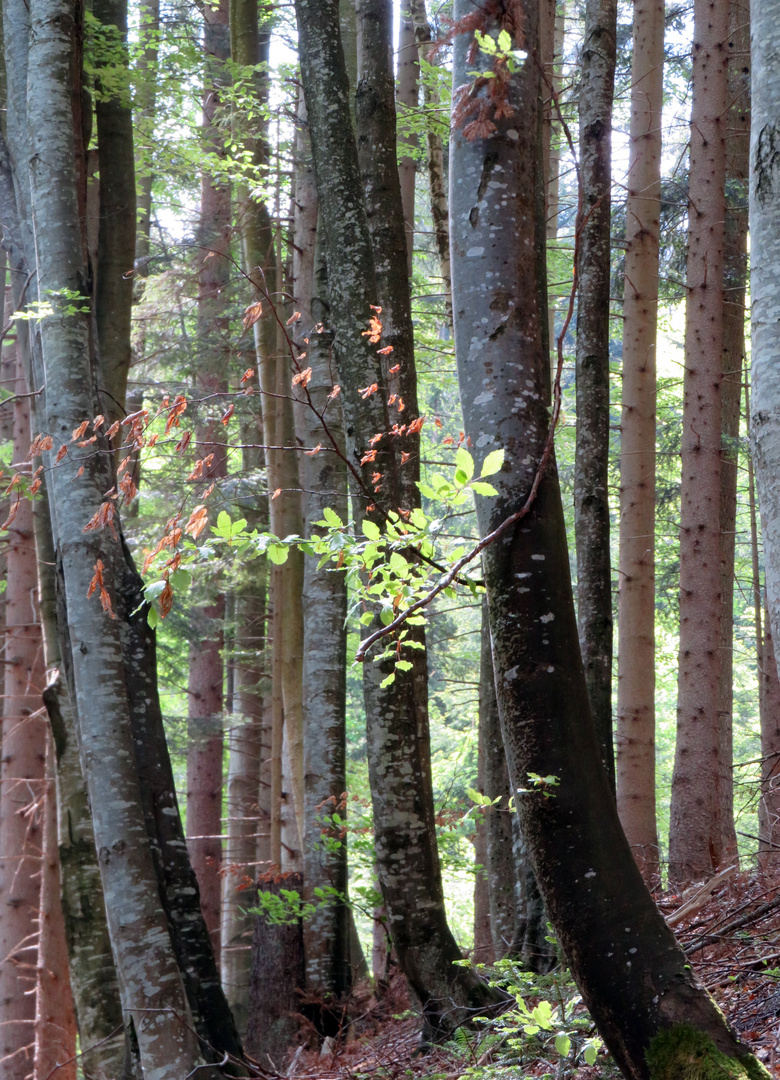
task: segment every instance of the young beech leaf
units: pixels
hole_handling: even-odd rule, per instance
[[[220,511],[217,520],[216,531],[221,535],[230,535],[231,527],[231,520],[229,515],[224,511]]]
[[[396,663],[396,669],[403,671],[411,670],[412,666],[412,663],[408,661],[402,660],[398,660]]]
[[[595,1063],[597,1056],[597,1047],[592,1043],[587,1043],[583,1049],[583,1057],[587,1065],[591,1066]]]
[[[566,1057],[570,1051],[571,1045],[571,1038],[566,1034],[562,1032],[556,1035],[555,1042],[555,1048],[561,1057]]]
[[[472,457],[468,451],[461,446],[456,452],[455,462],[458,470],[466,474],[466,482],[473,476],[474,470],[474,462]]]
[[[495,496],[498,494],[496,489],[491,484],[480,481],[475,481],[471,484],[471,488],[476,494],[484,496]]]
[[[148,625],[152,630],[157,626],[159,619],[158,613],[156,608],[152,606],[149,610],[147,614],[147,619]]]
[[[497,46],[500,51],[506,53],[510,51],[512,47],[512,39],[507,30],[501,30],[498,36]]]
[[[182,589],[188,588],[191,583],[191,573],[185,569],[181,568],[171,574],[170,579],[171,583],[175,588]]]
[[[336,528],[340,528],[343,527],[343,523],[338,515],[329,507],[325,507],[323,510],[323,515],[326,524]]]
[[[280,544],[269,544],[266,552],[267,556],[271,562],[277,565],[282,565],[287,561],[288,555],[288,548]]]
[[[364,535],[371,541],[375,541],[379,540],[381,535],[379,527],[372,521],[364,519],[362,523],[362,530]]]
[[[480,474],[483,478],[497,473],[502,467],[504,460],[504,448],[490,452],[484,460]]]
[[[380,684],[380,688],[384,689],[394,683],[395,679],[395,673],[393,672],[384,679]]]

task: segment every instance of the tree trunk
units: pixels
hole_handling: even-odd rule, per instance
[[[655,786],[655,498],[656,384],[656,339],[658,291],[661,137],[663,92],[664,4],[658,0],[637,0],[634,5],[631,109],[626,233],[621,434],[618,621],[619,625],[616,764],[617,800],[620,819],[643,877],[650,886],[660,883]]]
[[[41,699],[45,678],[40,624],[38,619],[36,554],[33,533],[32,503],[15,492],[11,500],[16,512],[8,529],[6,606],[5,671],[2,730],[2,766],[0,774],[0,1010],[3,1022],[0,1026],[0,1057],[9,1080],[22,1080],[29,1074],[35,1040],[36,990],[36,957],[38,953],[38,919],[41,885],[43,823],[40,802],[45,786],[46,723]],[[14,462],[26,460],[30,444],[29,401],[23,398],[14,404]],[[16,392],[23,395],[27,387],[17,358]]]
[[[574,503],[577,561],[577,604],[579,637],[589,694],[604,765],[613,788],[615,775],[612,727],[612,592],[608,482],[610,440],[609,393],[611,248],[610,244],[612,107],[616,56],[617,0],[589,0],[586,5],[579,108],[580,140],[579,184],[584,218],[578,227],[576,373],[576,399],[577,417],[574,480]]]
[[[398,36],[398,68],[396,101],[400,118],[408,113],[415,117],[418,111],[420,70],[419,57],[415,37],[415,28],[410,7],[410,0],[402,0]],[[399,158],[398,167],[404,225],[407,247],[407,277],[412,280],[415,222],[415,192],[416,170],[415,154],[418,144],[417,134],[412,133],[402,140],[398,150],[408,150]]]
[[[60,892],[60,883],[54,746],[52,736],[47,731],[45,780],[42,800],[43,832],[39,914],[35,1031],[34,1077],[44,1080],[54,1074],[61,1080],[77,1080],[76,1059],[77,1028],[70,982],[68,958]]]
[[[726,136],[728,109],[728,2],[696,0],[694,16],[687,287],[683,413],[680,549],[680,623],[677,736],[670,811],[669,881],[680,885],[712,875],[723,862],[724,807],[721,726],[718,718],[722,599],[720,564],[720,488],[723,349],[723,296]]]
[[[549,417],[546,406],[546,364],[534,260],[520,255],[544,244],[537,207],[539,68],[530,58],[507,85],[511,116],[495,119],[495,133],[468,141],[461,130],[454,131],[451,146],[451,209],[457,359],[466,430],[476,448],[505,450],[504,467],[493,479],[498,496],[478,499],[477,514],[482,537],[508,522],[482,553],[489,607],[499,713],[524,834],[552,922],[589,1010],[624,1076],[645,1080],[663,1063],[671,1077],[682,1071],[686,1039],[697,1040],[708,1058],[720,1052],[735,1060],[734,1071],[743,1076],[761,1068],[734,1037],[711,999],[694,982],[685,957],[647,892],[619,823],[614,799],[601,763],[578,646],[562,505],[554,459],[550,457],[529,510],[521,517],[548,440]],[[533,58],[538,46],[537,6],[530,0],[523,4],[522,38],[507,16],[502,23]],[[462,34],[455,42],[453,80],[457,87],[467,81],[469,40]],[[459,0],[456,18],[472,10],[466,0]],[[496,22],[485,19],[484,31],[496,33]]]
[[[780,140],[778,117],[780,90],[774,59],[780,38],[780,4],[773,0],[752,9],[751,148],[750,207],[751,238],[752,446],[762,525],[767,603],[769,614],[767,632],[777,641],[780,625],[780,494],[776,480],[780,466],[780,357],[777,346],[775,315],[780,287],[780,257],[776,239],[780,232],[780,206],[775,148]],[[771,718],[766,707],[762,711],[762,746],[764,789],[772,785],[771,777],[777,770],[776,746],[773,729],[777,723],[777,712]],[[765,647],[763,659],[764,677],[772,676]]]
[[[96,588],[107,604],[115,594],[123,570],[124,554],[111,529],[83,532],[103,503],[111,481],[100,456],[71,444],[66,461],[52,471],[51,509],[54,538],[66,596],[78,714],[81,727],[82,765],[87,777],[108,918],[126,1014],[133,1022],[144,1069],[151,1080],[183,1075],[202,1062],[159,894],[137,777],[120,624],[87,593]],[[39,289],[49,290],[59,316],[40,323],[46,379],[46,428],[61,445],[70,445],[72,431],[97,413],[90,357],[89,318],[66,298],[86,295],[87,281],[82,242],[75,162],[74,128],[79,131],[80,84],[73,79],[80,74],[80,29],[66,0],[40,0],[31,6],[30,68],[38,73],[29,90],[30,179]],[[75,483],[75,473],[83,466],[84,473]]]
[[[767,615],[759,679],[761,738],[761,794],[758,813],[759,823],[759,866],[763,869],[775,869],[780,863],[780,685],[770,623]]]
[[[356,517],[359,523],[378,498],[389,508],[399,505],[399,486],[388,438],[376,443],[374,461],[366,457],[373,435],[389,431],[385,384],[379,357],[364,333],[378,296],[372,247],[360,185],[356,145],[347,135],[350,125],[347,80],[334,1],[297,0],[296,9],[298,19],[302,80],[308,115],[327,256],[330,305],[342,391],[347,454],[356,480]],[[417,710],[408,707],[409,679],[396,680],[391,693],[379,692],[378,684],[391,670],[384,661],[364,674],[370,776],[374,801],[377,857],[391,931],[402,967],[421,1002],[428,1027],[436,1032],[451,1030],[475,1009],[489,1009],[501,997],[472,973],[453,964],[461,955],[446,923],[435,839],[427,732],[419,729]],[[379,66],[373,74],[380,83],[387,83],[386,43],[377,48]],[[376,383],[378,390],[364,399],[358,389]],[[381,492],[375,492],[374,472],[381,473]]]
[[[98,264],[96,269],[95,304],[100,362],[102,411],[111,422],[124,419],[124,406],[130,362],[130,336],[136,233],[136,198],[132,114],[128,88],[110,93],[97,80],[95,106],[100,180],[99,186]],[[115,29],[118,41],[122,43],[122,64],[115,66],[126,71],[127,0],[95,0],[92,13],[105,26]]]
[[[749,4],[743,0],[730,0],[728,138],[726,144],[726,204],[724,257],[723,360],[721,439],[720,541],[722,610],[721,627],[721,668],[718,695],[721,748],[720,755],[722,774],[722,856],[724,863],[735,861],[738,855],[733,809],[733,707],[734,585],[738,471],[743,359],[745,354],[745,310],[747,275],[748,194],[750,121],[749,80],[750,21]]]
[[[348,880],[346,836],[341,828],[346,818],[346,633],[347,599],[346,578],[328,567],[318,568],[319,557],[306,555],[304,565],[303,601],[304,621],[304,834],[303,839],[304,899],[317,905],[313,916],[304,922],[307,997],[322,1006],[321,1014],[312,1017],[320,1033],[332,1035],[332,1007],[348,994],[352,980],[349,942],[350,912],[346,902]],[[311,536],[328,506],[346,521],[348,516],[346,467],[343,457],[343,436],[340,401],[328,399],[338,378],[333,358],[333,338],[327,327],[327,279],[323,256],[316,246],[318,203],[305,108],[301,97],[297,133],[293,271],[295,306],[303,314],[296,326],[296,338],[311,370],[311,380],[297,392],[296,429],[305,452],[300,461],[304,536]],[[324,416],[335,446],[326,438],[320,417]],[[322,891],[336,893],[324,898]],[[325,449],[312,454],[317,445]]]
[[[426,132],[427,154],[427,166],[430,195],[430,205],[436,245],[439,257],[442,290],[444,295],[448,327],[452,326],[449,218],[442,135],[433,123],[429,123]],[[420,56],[429,63],[435,62],[431,28],[426,13],[425,0],[408,0]],[[423,79],[423,105],[432,112],[439,108],[441,104],[431,81]]]

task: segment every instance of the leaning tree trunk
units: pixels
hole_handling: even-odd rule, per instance
[[[589,0],[586,5],[579,108],[580,140],[579,184],[583,215],[578,225],[576,372],[576,445],[574,479],[574,500],[577,565],[577,605],[580,645],[597,734],[602,748],[602,760],[613,787],[615,774],[612,729],[612,588],[608,483],[610,440],[609,405],[610,392],[611,166],[612,112],[616,55],[617,0]]]
[[[356,145],[351,137],[347,78],[338,27],[338,11],[335,1],[298,0],[297,10],[303,87],[308,113],[327,258],[331,312],[342,391],[347,455],[356,483],[356,518],[361,522],[379,498],[388,509],[399,506],[399,488],[391,446],[387,437],[371,448],[370,439],[389,430],[383,373],[379,356],[365,334],[377,296],[373,252],[360,185]],[[402,967],[421,1002],[429,1028],[449,1031],[476,1009],[491,1008],[501,997],[472,973],[454,965],[460,953],[446,923],[433,824],[433,809],[429,765],[422,752],[427,734],[418,730],[416,713],[405,706],[406,694],[394,697],[384,692],[366,695],[369,746],[380,874],[393,938]],[[364,399],[358,389],[375,384],[378,390]],[[374,473],[381,473],[381,491],[375,491]],[[387,79],[385,60],[377,76]],[[377,674],[365,675],[367,688]]]
[[[125,1013],[134,1026],[144,1070],[155,1080],[187,1074],[202,1062],[182,979],[162,906],[136,771],[121,626],[108,609],[123,574],[125,555],[111,528],[84,531],[97,514],[109,512],[104,496],[112,481],[101,456],[71,443],[72,431],[96,414],[95,377],[90,362],[90,319],[70,298],[85,295],[88,286],[79,216],[75,132],[80,130],[81,87],[73,82],[74,58],[80,56],[81,29],[67,0],[43,0],[31,6],[30,68],[38,73],[28,88],[27,111],[30,134],[30,181],[39,288],[49,291],[58,316],[42,321],[40,334],[46,379],[46,428],[55,441],[68,448],[67,458],[51,474],[51,510],[56,552],[67,606],[77,707],[81,729],[82,763],[87,779],[112,944],[119,972]]]
[[[680,549],[680,623],[677,736],[670,811],[669,876],[672,883],[683,884],[713,874],[723,862],[724,804],[722,752],[718,697],[721,650],[712,643],[719,643],[722,606],[720,563],[720,500],[723,345],[723,296],[726,134],[728,110],[728,0],[697,0],[694,6],[694,45],[693,56],[686,320],[683,413]]]
[[[634,7],[632,77],[626,237],[621,431],[618,620],[619,625],[616,764],[617,800],[621,821],[643,876],[649,884],[660,883],[655,786],[655,514],[656,366],[656,337],[658,297],[661,135],[663,92],[664,4],[658,0],[636,0]]]
[[[624,1076],[644,1080],[663,1067],[670,1076],[681,1072],[692,1041],[711,1060],[718,1052],[734,1059],[733,1072],[744,1077],[762,1068],[735,1039],[710,997],[695,984],[685,957],[648,894],[620,825],[613,796],[601,762],[578,646],[562,504],[554,458],[549,452],[549,419],[545,395],[546,367],[534,261],[521,254],[544,242],[537,205],[539,74],[533,58],[537,48],[537,7],[531,0],[523,4],[522,29],[505,17],[501,24],[531,56],[509,83],[503,118],[491,116],[489,103],[477,89],[471,99],[497,127],[493,134],[470,141],[456,129],[451,146],[451,206],[456,350],[466,432],[483,454],[501,447],[506,457],[495,480],[498,496],[477,500],[478,525],[484,539],[503,524],[503,529],[482,551],[489,608],[499,712],[523,829],[550,917],[586,1003]],[[469,40],[463,34],[455,42],[453,79],[456,87],[467,82]],[[456,16],[473,10],[467,0],[459,0]],[[496,21],[486,19],[482,31],[496,33]],[[540,480],[538,470],[545,454],[547,468]]]

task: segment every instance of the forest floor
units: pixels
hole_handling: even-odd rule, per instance
[[[657,898],[659,906],[675,931],[700,980],[712,994],[744,1042],[775,1077],[780,1078],[780,874],[740,874],[728,869],[701,888],[689,889],[682,897],[663,892]],[[581,1065],[572,1052],[564,1059],[554,1051],[554,1038],[515,1040],[513,1047],[507,1039],[463,1038],[420,1053],[419,1021],[412,1012],[402,979],[397,975],[382,998],[357,991],[352,1014],[355,1020],[349,1036],[341,1044],[328,1039],[320,1051],[300,1047],[294,1051],[284,1073],[295,1080],[413,1080],[424,1077],[433,1080],[537,1078],[548,1080],[595,1080],[619,1075],[603,1052],[593,1066]]]

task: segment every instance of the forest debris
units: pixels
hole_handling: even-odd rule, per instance
[[[732,877],[736,873],[737,867],[736,863],[720,872],[707,882],[685,903],[672,914],[666,918],[667,923],[671,928],[708,904],[710,898],[718,888]]]

